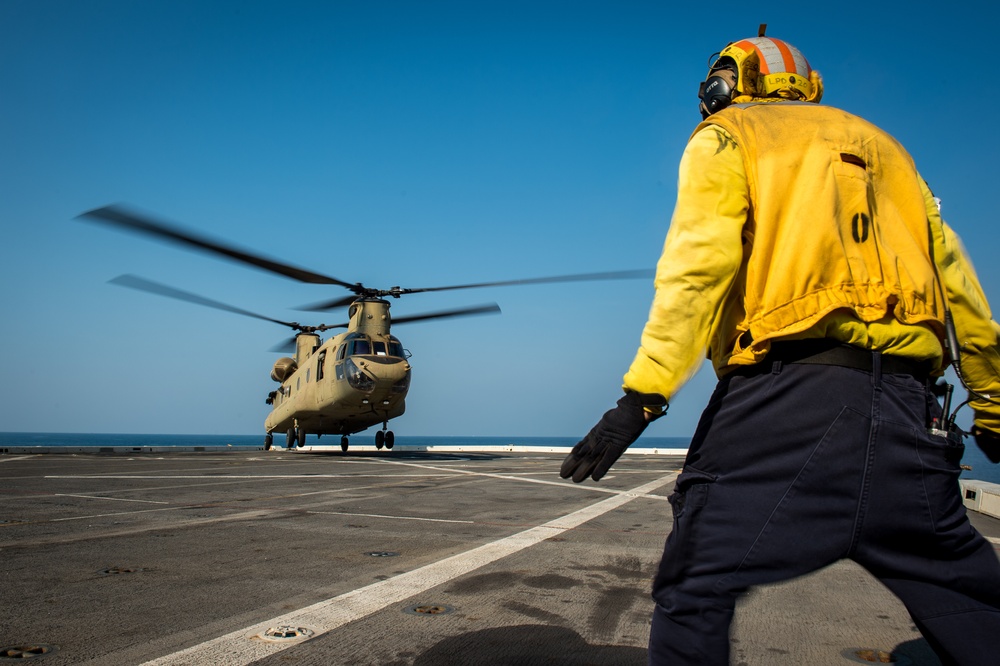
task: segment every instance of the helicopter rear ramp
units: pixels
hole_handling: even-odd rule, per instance
[[[225,664],[391,664],[396,666],[442,664],[644,664],[650,612],[649,585],[670,526],[669,494],[683,458],[671,454],[626,456],[601,483],[576,485],[557,478],[563,452],[485,451],[443,452],[357,451],[316,454],[235,451],[56,454],[9,453],[0,455],[0,656],[14,649],[44,665]],[[891,653],[896,663],[938,664],[898,601],[855,565],[844,563],[782,585],[754,589],[742,599],[732,639],[734,661],[751,664],[867,664]],[[1000,520],[971,513],[977,528],[1000,544]]]

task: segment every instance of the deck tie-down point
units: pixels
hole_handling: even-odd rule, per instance
[[[261,640],[269,642],[282,643],[301,641],[309,638],[315,634],[313,630],[303,627],[298,627],[290,625],[281,625],[276,627],[272,627],[262,632],[251,637],[252,639]]]
[[[56,647],[44,644],[28,644],[26,645],[20,645],[0,647],[0,661],[20,661],[48,655],[57,651]]]
[[[404,613],[419,615],[442,615],[450,613],[454,611],[454,608],[450,606],[442,604],[421,604],[419,605],[411,606],[404,609]]]

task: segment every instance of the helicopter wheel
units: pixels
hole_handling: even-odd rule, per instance
[[[387,431],[384,436],[386,448],[391,450],[394,445],[394,433],[391,431]]]
[[[298,443],[299,447],[304,447],[306,440],[306,432],[303,428],[299,428],[298,433]]]
[[[349,442],[348,438],[345,434],[341,439],[341,447],[342,451],[346,452],[348,450]]]
[[[289,450],[294,448],[296,439],[296,431],[294,427],[288,429],[286,436],[286,445]]]
[[[265,436],[264,447],[265,450],[270,450],[272,446],[273,442],[273,437],[272,433],[268,432]]]
[[[375,437],[375,445],[378,450],[382,449],[385,442],[385,432],[380,430],[376,432]]]

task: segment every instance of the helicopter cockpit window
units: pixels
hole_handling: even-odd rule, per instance
[[[370,355],[372,354],[370,341],[366,339],[356,339],[351,341],[350,340],[348,355],[352,356],[355,355]]]
[[[397,340],[391,340],[389,343],[389,355],[395,357],[401,358],[405,358],[404,351],[401,343]]]
[[[337,355],[337,361],[340,361],[344,359],[346,354],[346,349],[347,345],[342,343],[338,350]]]
[[[387,356],[387,351],[386,344],[381,341],[373,341],[373,348],[375,355],[380,356]]]

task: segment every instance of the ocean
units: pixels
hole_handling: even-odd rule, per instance
[[[85,447],[89,446],[148,447],[181,446],[191,447],[203,446],[262,447],[263,435],[186,435],[164,434],[95,434],[73,433],[22,433],[0,432],[0,448],[7,446],[64,446]],[[398,436],[394,439],[397,445],[425,446],[430,445],[501,446],[506,445],[552,447],[571,447],[577,443],[579,437],[528,437]],[[990,463],[969,436],[966,440],[966,450],[961,464],[971,469],[963,469],[961,477],[1000,484],[1000,466]],[[690,441],[689,437],[642,437],[632,446],[636,448],[653,448],[686,449]],[[371,437],[359,433],[353,441],[358,444],[370,443]],[[340,441],[336,438],[323,439],[324,444],[333,444]],[[313,443],[316,439],[310,438],[309,443]]]

